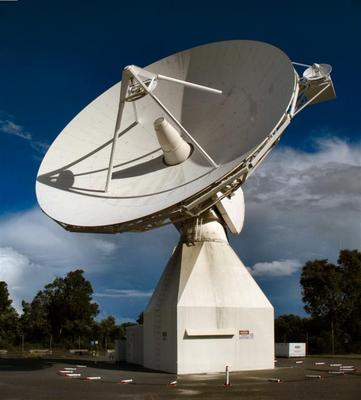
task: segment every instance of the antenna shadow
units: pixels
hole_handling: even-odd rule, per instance
[[[119,171],[113,172],[112,179],[119,179],[128,178],[145,175],[152,172],[158,171],[162,169],[169,168],[169,166],[165,165],[163,161],[163,157],[161,154],[160,156],[145,162],[127,168]]]

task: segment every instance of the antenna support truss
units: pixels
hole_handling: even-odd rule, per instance
[[[130,65],[123,69],[122,77],[118,110],[114,132],[105,187],[105,192],[108,192],[110,184],[113,168],[115,151],[121,123],[125,102],[133,102],[147,95],[149,95],[163,110],[189,141],[199,152],[213,168],[217,168],[218,165],[189,132],[177,119],[153,92],[156,86],[158,80],[162,80],[170,82],[214,94],[222,95],[222,91],[217,89],[170,77],[159,74],[155,74],[134,65]]]

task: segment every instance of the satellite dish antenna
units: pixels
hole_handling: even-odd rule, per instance
[[[122,80],[93,101],[68,124],[50,147],[40,167],[36,184],[36,191],[39,205],[47,215],[68,230],[78,232],[111,233],[149,230],[172,222],[181,233],[181,238],[145,311],[144,334],[144,365],[150,368],[179,373],[218,372],[231,362],[234,370],[274,367],[273,307],[228,244],[225,227],[237,235],[242,230],[244,215],[244,200],[241,186],[271,150],[295,115],[309,104],[335,97],[329,69],[322,65],[306,70],[301,79],[288,57],[281,50],[261,42],[236,40],[207,44],[172,55],[143,68],[131,64],[123,69]]]
[[[324,79],[328,79],[331,73],[332,69],[331,65],[325,64],[319,64],[315,63],[309,67],[303,72],[303,76],[305,79],[310,81]]]

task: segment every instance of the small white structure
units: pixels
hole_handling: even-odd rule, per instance
[[[143,325],[133,325],[126,328],[126,362],[133,364],[143,365]]]
[[[114,361],[117,362],[122,362],[126,361],[126,341],[124,340],[115,340],[114,345]]]
[[[305,357],[306,355],[306,343],[275,343],[275,355],[278,357],[289,357],[287,358],[296,357]]]

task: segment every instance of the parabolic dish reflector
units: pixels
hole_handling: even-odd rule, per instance
[[[205,190],[242,163],[246,157],[260,145],[281,120],[290,104],[294,94],[296,75],[290,60],[281,50],[265,43],[250,41],[228,41],[208,44],[180,52],[144,67],[148,71],[222,90],[222,95],[197,90],[167,81],[158,81],[153,92],[167,107],[217,164],[217,168],[209,164],[195,148],[189,158],[181,164],[169,166],[163,162],[163,154],[154,131],[154,121],[161,117],[168,119],[163,110],[148,95],[131,102],[125,103],[115,155],[110,190],[104,191],[115,124],[119,105],[120,83],[116,84],[97,98],[78,114],[65,128],[50,147],[40,167],[36,184],[38,202],[45,213],[63,225],[88,228],[95,231],[111,231],[106,228],[117,225],[119,231],[121,225],[146,218],[177,205]]]

